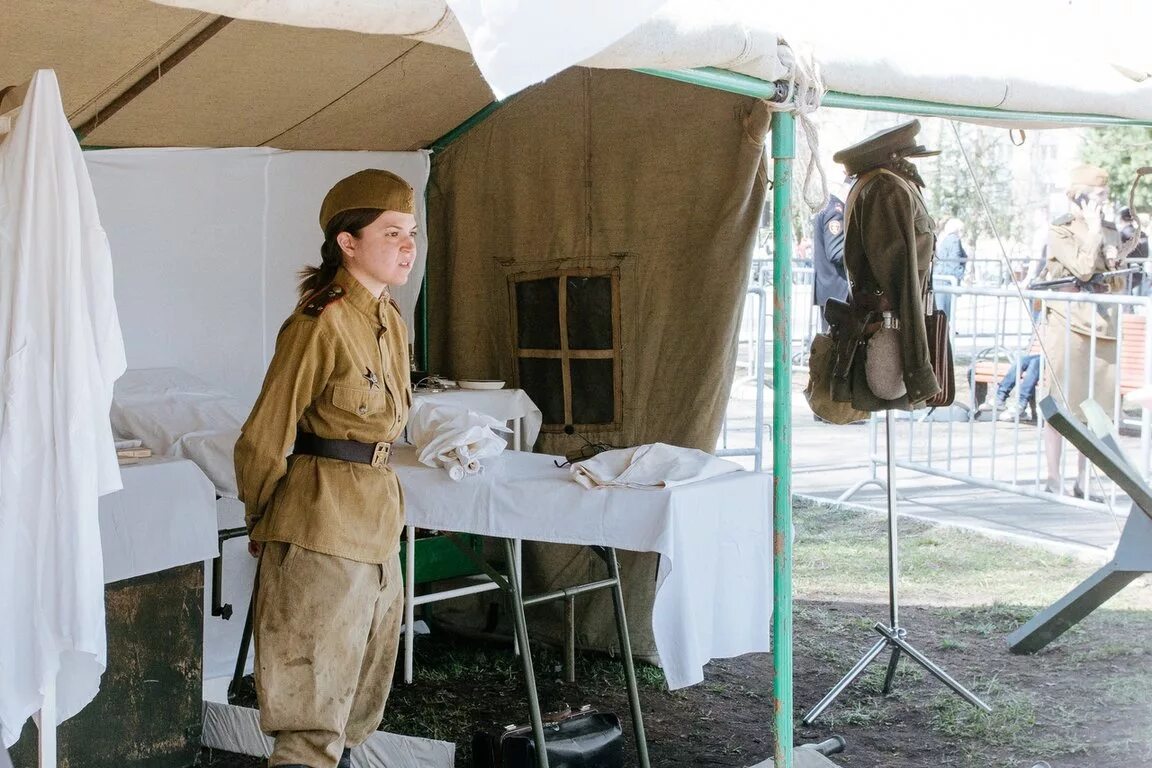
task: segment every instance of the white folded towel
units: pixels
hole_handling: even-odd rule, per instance
[[[699,481],[742,469],[739,464],[710,455],[704,451],[658,443],[608,451],[572,465],[570,471],[574,480],[589,489],[611,487],[649,488],[654,489],[671,487]]]
[[[452,479],[458,481],[467,476],[480,473],[483,469],[482,459],[497,455],[504,450],[508,443],[495,432],[511,432],[504,423],[492,417],[465,409],[444,405],[433,405],[418,399],[411,409],[408,426],[409,441],[417,448],[419,461],[429,467],[444,467]]]

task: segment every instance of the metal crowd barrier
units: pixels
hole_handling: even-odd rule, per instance
[[[1024,414],[1002,421],[1003,406],[982,412],[977,409],[1017,359],[1038,347],[1034,334],[1034,317],[1043,337],[1048,306],[1062,308],[1063,319],[1050,318],[1068,327],[1071,307],[1090,304],[1093,312],[1119,314],[1111,418],[1122,434],[1122,442],[1145,479],[1152,469],[1152,409],[1124,409],[1123,393],[1133,387],[1132,366],[1139,359],[1139,385],[1152,384],[1152,335],[1147,328],[1152,299],[1140,296],[1039,291],[945,285],[938,282],[935,291],[952,297],[950,324],[957,377],[957,402],[948,409],[923,409],[898,422],[904,432],[896,437],[902,449],[896,463],[901,468],[984,487],[1098,509],[1100,503],[1048,493],[1042,414],[1034,413],[1031,419]],[[1040,380],[1035,399],[1048,390],[1065,408],[1070,406],[1063,394],[1068,389],[1068,366],[1063,381],[1045,386],[1048,374],[1048,356],[1057,350],[1043,350],[1040,359]],[[1065,444],[1061,459],[1060,484],[1065,491],[1075,474],[1075,452]],[[885,460],[874,422],[869,431],[869,453],[874,477]],[[994,377],[983,387],[976,381],[975,364],[991,360]],[[1100,335],[1095,329],[1088,335],[1090,355],[1095,358]],[[1072,333],[1049,334],[1063,341],[1065,359],[1071,349]],[[1116,503],[1117,488],[1109,481],[1102,481],[1110,503]],[[1089,397],[1096,400],[1097,384],[1094,370],[1089,372]],[[1093,493],[1101,487],[1094,481],[1088,493]],[[1125,379],[1125,356],[1130,375]],[[1010,396],[1022,385],[1016,384]]]

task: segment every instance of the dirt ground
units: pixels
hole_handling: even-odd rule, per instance
[[[994,606],[981,608],[905,608],[900,616],[911,643],[993,706],[993,715],[981,714],[907,659],[902,661],[890,696],[880,695],[886,653],[811,727],[796,726],[798,744],[838,734],[847,740],[847,750],[831,759],[844,766],[933,766],[1027,768],[1044,759],[1054,768],[1129,768],[1152,765],[1152,615],[1136,612],[1099,611],[1038,655],[1014,656],[1005,649],[1004,636],[1032,614],[1031,610]],[[664,691],[659,670],[644,666],[641,673],[642,704],[652,766],[750,766],[772,755],[772,663],[770,655],[757,654],[711,663],[702,684],[674,692]],[[431,636],[419,644],[416,683],[393,690],[386,729],[458,742],[458,766],[470,766],[469,738],[477,726],[526,720],[518,668],[505,647]],[[873,622],[887,618],[881,605],[802,601],[795,611],[794,701],[797,721],[874,641]],[[620,714],[628,744],[628,765],[635,765],[623,678],[616,661],[591,655],[580,658],[576,685],[560,681],[558,654],[540,648],[536,661],[542,702],[548,710],[587,703]],[[264,764],[260,760],[204,750],[203,764],[217,768],[245,768]]]

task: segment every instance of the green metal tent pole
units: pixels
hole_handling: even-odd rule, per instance
[[[1044,123],[1055,126],[1098,126],[1121,125],[1152,126],[1152,122],[1111,116],[1021,111],[959,105],[889,97],[866,96],[830,91],[823,96],[821,105],[825,107],[847,108],[949,118],[996,121],[1017,121],[1027,123]],[[788,89],[779,82],[771,82],[717,68],[706,67],[697,69],[666,70],[658,69],[636,69],[646,74],[747,96],[779,102]]]
[[[773,112],[771,126],[771,147],[773,162],[773,418],[773,478],[774,484],[773,543],[773,691],[775,731],[774,768],[793,768],[792,554],[791,399],[791,332],[790,328],[792,239],[791,198],[795,136],[794,118],[790,112]]]

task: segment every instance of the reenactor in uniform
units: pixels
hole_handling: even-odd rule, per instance
[[[262,730],[276,739],[269,766],[324,768],[350,765],[350,749],[366,740],[380,723],[392,681],[402,612],[398,549],[403,520],[402,492],[389,460],[392,443],[404,430],[411,402],[406,328],[387,286],[405,283],[416,256],[414,190],[391,172],[368,169],[338,182],[323,200],[319,221],[325,236],[321,266],[302,271],[301,302],[281,328],[261,392],[236,444],[235,459],[240,500],[244,501],[253,554],[260,555],[253,616],[256,653],[256,681]]]
[[[1086,419],[1079,405],[1089,397],[1090,376],[1092,380],[1092,398],[1110,415],[1114,409],[1117,328],[1119,321],[1118,307],[1071,301],[1047,303],[1046,322],[1042,339],[1049,366],[1044,394],[1057,393],[1057,399],[1082,421]],[[1068,279],[1068,284],[1058,290],[1079,293],[1114,292],[1123,286],[1123,278],[1100,279],[1100,275],[1116,268],[1115,258],[1120,238],[1115,228],[1103,221],[1103,211],[1108,199],[1108,173],[1101,168],[1082,164],[1073,170],[1067,195],[1072,202],[1072,212],[1055,220],[1049,229],[1045,281]],[[1047,460],[1047,491],[1062,494],[1061,478],[1062,436],[1048,425],[1045,435]],[[1087,488],[1087,459],[1079,455],[1077,476],[1071,494],[1083,498]]]

